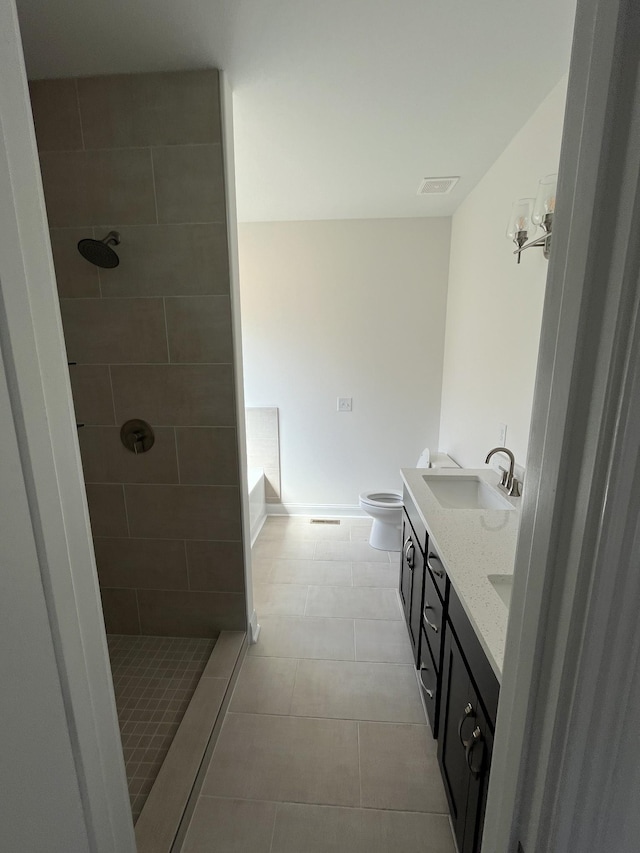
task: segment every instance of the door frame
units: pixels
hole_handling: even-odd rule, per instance
[[[484,853],[516,853],[520,842],[525,853],[563,853],[637,850],[640,818],[632,800],[640,787],[640,742],[630,734],[637,730],[636,710],[640,697],[640,623],[636,614],[640,590],[638,519],[640,515],[640,306],[640,227],[640,7],[631,0],[578,0],[560,164],[557,213],[544,309],[522,514],[483,845]]]
[[[18,440],[20,490],[25,490],[40,580],[48,621],[47,645],[52,647],[90,853],[134,853],[136,848],[99,591],[78,442],[30,101],[16,10],[13,0],[0,3],[0,345],[12,416],[3,421],[0,446],[7,449]],[[18,593],[8,605],[21,615],[23,631],[41,640],[43,629],[34,616],[34,601]],[[43,764],[40,771],[53,787],[58,779],[57,767]],[[11,543],[17,554],[29,554],[27,536]],[[8,497],[17,482],[4,470],[2,487]],[[45,710],[51,700],[42,681],[41,695],[32,698]],[[55,834],[43,825],[40,829],[44,851]],[[34,802],[29,820],[37,823],[40,811]]]
[[[614,820],[595,825],[603,802],[620,818],[633,786],[612,771],[614,760],[625,760],[622,735],[631,703],[619,703],[620,669],[611,650],[637,654],[640,627],[630,605],[637,584],[629,526],[619,523],[640,509],[635,475],[639,449],[638,375],[631,369],[638,345],[637,250],[633,245],[638,177],[632,140],[637,138],[640,95],[634,46],[639,12],[630,0],[579,0],[561,163],[560,196],[545,308],[523,511],[483,849],[488,853],[511,853],[520,838],[526,852],[613,849],[593,846],[616,832]],[[12,0],[0,6],[0,177],[11,191],[0,194],[0,247],[3,311],[0,335],[22,465],[77,774],[92,851],[135,851],[109,667],[36,149],[15,5]],[[606,784],[586,791],[598,807],[578,820],[578,784],[591,778]],[[589,664],[608,689],[600,696],[616,725],[592,703],[596,681]],[[598,735],[598,753],[566,749],[571,732],[572,742],[587,746]],[[633,671],[624,697],[638,696],[638,675]],[[583,346],[587,334],[596,333],[592,347]],[[602,563],[612,567],[604,582]]]

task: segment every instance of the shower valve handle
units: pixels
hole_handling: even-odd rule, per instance
[[[155,436],[152,427],[145,421],[138,419],[132,419],[122,425],[120,433],[121,441],[126,448],[137,455],[144,453],[151,449],[155,441]]]

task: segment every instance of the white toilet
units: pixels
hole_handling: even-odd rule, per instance
[[[369,544],[374,548],[387,551],[401,551],[401,532],[403,497],[401,492],[393,491],[371,491],[362,493],[359,497],[360,507],[373,518],[373,522],[369,540]],[[438,453],[431,456],[429,449],[424,449],[415,467],[422,468],[459,467],[449,456],[443,453]]]

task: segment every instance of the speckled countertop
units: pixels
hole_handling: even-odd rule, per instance
[[[442,562],[497,677],[501,681],[508,615],[508,610],[489,580],[487,575],[500,575],[509,576],[513,575],[521,499],[506,498],[516,509],[443,509],[423,479],[423,475],[448,478],[476,476],[496,487],[500,476],[491,469],[401,469],[402,478],[427,528],[430,539]]]

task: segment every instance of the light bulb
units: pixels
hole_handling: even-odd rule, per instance
[[[546,176],[539,181],[537,194],[532,216],[533,222],[549,231],[551,230],[551,221],[555,212],[557,184],[557,174],[552,174]]]
[[[536,226],[532,224],[532,212],[534,200],[531,198],[523,198],[514,202],[506,233],[507,238],[515,242],[522,241],[522,236],[530,235],[536,230]]]

